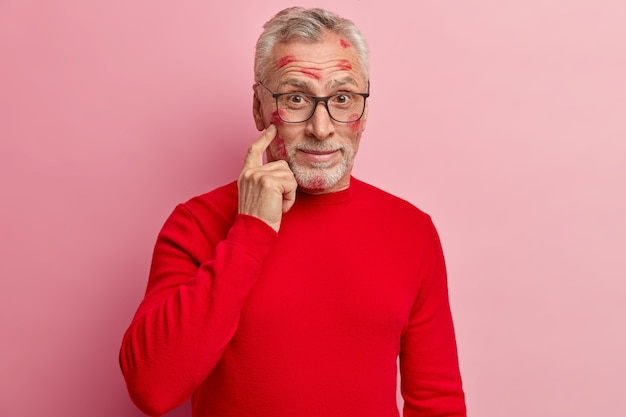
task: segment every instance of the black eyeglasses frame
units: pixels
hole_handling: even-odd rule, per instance
[[[320,97],[304,93],[298,93],[315,101],[311,113],[306,119],[300,121],[290,121],[282,119],[280,114],[278,101],[280,97],[285,95],[294,94],[293,92],[283,93],[275,93],[258,80],[257,83],[263,87],[273,95],[271,96],[275,99],[278,116],[280,120],[286,123],[303,123],[309,120],[315,113],[320,102],[324,103],[328,114],[331,119],[339,123],[353,123],[360,120],[364,114],[366,105],[366,101],[369,96],[370,82],[368,81],[368,93],[359,93],[349,92],[349,94],[353,94],[361,96],[364,98],[363,107],[361,113],[357,119],[348,121],[337,120],[331,113],[328,106],[328,101],[332,98],[346,93],[339,93],[328,96]]]

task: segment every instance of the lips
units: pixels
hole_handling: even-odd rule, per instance
[[[303,155],[306,159],[312,162],[327,162],[331,160],[341,151],[337,149],[331,150],[318,150],[302,149],[298,149]]]
[[[316,155],[326,155],[331,154],[337,152],[337,150],[320,151],[312,150],[308,150],[302,149],[301,151],[305,153]]]

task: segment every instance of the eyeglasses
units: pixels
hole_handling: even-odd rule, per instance
[[[275,93],[259,81],[258,83],[270,92],[276,101],[277,111],[279,117],[283,122],[290,123],[299,123],[304,122],[310,119],[316,111],[318,103],[323,102],[330,117],[334,120],[341,123],[350,123],[358,121],[363,116],[365,108],[365,103],[369,93],[360,93],[344,92],[335,94],[330,96],[320,97],[297,92],[287,93]]]

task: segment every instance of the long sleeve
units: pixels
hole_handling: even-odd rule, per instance
[[[180,205],[174,211],[161,230],[155,248],[146,295],[123,339],[120,354],[120,363],[131,398],[142,411],[153,416],[161,415],[184,402],[204,380],[219,360],[237,328],[241,310],[258,277],[262,262],[276,238],[276,233],[264,223],[250,216],[237,215],[231,225],[221,226],[223,230],[215,232],[208,229],[185,205]]]
[[[410,320],[401,340],[400,364],[402,393],[404,400],[404,417],[466,417],[466,409],[459,368],[455,337],[449,302],[445,264],[440,242],[436,231],[431,222],[429,253],[425,258],[432,260],[424,264],[422,285],[412,310]]]

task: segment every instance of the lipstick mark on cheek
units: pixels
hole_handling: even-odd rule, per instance
[[[320,73],[320,69],[316,68],[305,68],[301,70],[301,73],[307,76],[316,80],[318,80],[321,78]]]
[[[361,126],[361,121],[360,119],[356,121],[349,124],[349,126],[352,132],[356,132],[360,130]],[[357,113],[350,115],[350,118],[355,118],[359,117],[359,114],[355,114]]]
[[[347,71],[352,69],[352,67],[351,63],[347,60],[342,60],[338,63],[337,67],[341,70],[345,70]]]
[[[293,62],[297,59],[294,56],[290,55],[288,56],[284,56],[279,59],[276,65],[277,65],[277,68],[280,69],[292,62]]]
[[[351,44],[347,40],[342,38],[340,41],[340,43],[341,47],[345,49],[351,47]]]
[[[272,124],[277,125],[275,126],[280,126],[284,125],[284,123],[281,119],[278,111],[274,111],[270,120]]]
[[[284,140],[282,137],[278,136],[277,135],[276,140],[278,156],[281,158],[285,158],[287,155],[287,153]]]

